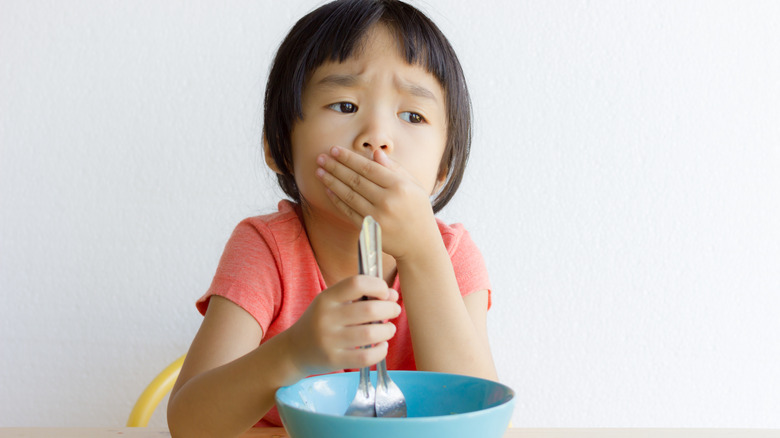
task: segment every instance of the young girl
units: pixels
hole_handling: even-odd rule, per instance
[[[210,289],[196,304],[205,317],[191,347],[169,401],[168,422],[174,436],[235,436],[253,426],[282,425],[274,407],[274,391],[310,375],[355,370],[386,358],[388,368],[449,372],[496,379],[486,328],[486,316],[490,303],[489,283],[482,256],[462,226],[444,224],[433,216],[452,198],[461,180],[470,147],[470,103],[460,64],[449,43],[434,24],[417,9],[395,0],[339,0],[316,9],[296,24],[281,45],[270,72],[265,99],[264,140],[266,160],[290,200],[280,201],[277,213],[246,219],[237,226],[225,249]],[[384,280],[357,274],[357,243],[361,220],[370,214],[382,225]]]

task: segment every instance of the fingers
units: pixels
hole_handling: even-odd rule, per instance
[[[401,308],[396,301],[400,298],[396,291],[387,287],[386,283],[381,279],[363,275],[356,275],[343,280],[330,287],[317,296],[297,322],[285,332],[296,346],[296,363],[311,374],[329,372],[336,369],[361,367],[371,365],[382,359],[387,354],[387,341],[395,335],[396,329],[395,325],[388,321],[400,316]],[[360,300],[365,296],[369,300]]]
[[[389,288],[388,291],[389,294],[387,300],[395,302],[397,302],[400,297],[398,291],[394,290],[396,289]]]
[[[363,156],[347,150],[334,147],[329,155],[323,154],[317,158],[318,168],[316,174],[328,190],[328,194],[336,206],[349,217],[353,222],[358,223],[365,215],[370,214],[376,201],[382,198],[382,192],[392,181],[392,168],[398,166],[383,153],[379,156],[385,161],[385,165],[375,162]]]
[[[384,280],[374,277],[363,275],[356,275],[347,278],[329,288],[318,298],[324,305],[327,312],[332,314],[341,325],[347,326],[365,324],[377,321],[382,321],[396,318],[401,312],[401,307],[397,304],[398,294],[395,290],[388,288]]]
[[[395,335],[396,329],[394,324],[388,322],[380,324],[370,324],[348,327],[341,332],[340,340],[342,344],[337,353],[338,361],[345,365],[341,368],[354,368],[374,365],[381,360],[386,357],[388,349],[388,341]]]
[[[344,280],[333,288],[337,293],[337,299],[341,302],[339,320],[346,326],[360,325],[393,319],[399,316],[402,308],[397,304],[398,294],[395,290],[388,288],[382,279],[363,275],[357,275]]]
[[[341,357],[345,366],[341,368],[358,368],[371,366],[376,364],[387,356],[388,348],[388,342],[381,342],[369,348],[356,348],[342,351]]]
[[[393,171],[401,171],[406,173],[405,169],[401,165],[394,161],[381,149],[377,149],[373,154],[374,161],[389,169]]]
[[[387,187],[392,181],[392,173],[384,166],[362,155],[346,149],[338,147],[333,147],[330,151],[330,157],[337,162],[361,177],[373,182],[380,187]],[[376,152],[380,152],[385,158],[389,159],[385,153],[379,150],[372,154],[372,158],[376,158]]]
[[[344,306],[341,317],[341,320],[345,326],[350,326],[368,324],[380,321],[384,321],[393,319],[399,316],[401,312],[400,306],[396,303],[391,301],[377,300],[368,300],[366,301],[356,301]]]
[[[365,275],[354,275],[343,280],[330,287],[326,291],[334,300],[340,303],[348,303],[359,300],[364,296],[370,299],[397,301],[398,297],[397,292],[388,287],[384,280],[376,277]]]
[[[396,328],[394,324],[388,322],[379,324],[369,324],[347,327],[342,331],[340,339],[342,348],[346,349],[361,348],[368,346],[373,346],[383,342],[389,341],[396,333]]]

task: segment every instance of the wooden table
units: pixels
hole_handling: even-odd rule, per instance
[[[780,438],[780,429],[774,430],[750,429],[650,429],[646,428],[624,429],[609,428],[599,429],[576,429],[554,428],[535,429],[525,428],[512,428],[507,430],[503,438]],[[171,437],[167,429],[149,428],[0,428],[0,438],[146,438]],[[283,428],[258,428],[241,435],[245,438],[289,438]]]

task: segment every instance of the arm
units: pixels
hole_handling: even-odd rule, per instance
[[[257,422],[273,406],[274,389],[294,381],[303,376],[290,362],[289,344],[279,335],[259,347],[263,332],[253,317],[237,305],[221,297],[213,296],[202,325],[193,342],[179,376],[171,394],[168,406],[168,423],[173,436],[237,436]]]
[[[491,379],[497,378],[489,346],[486,327],[487,291],[478,291],[465,297],[461,296],[451,261],[443,242],[430,205],[429,194],[401,167],[380,150],[374,153],[374,161],[346,149],[334,148],[329,156],[320,156],[321,167],[326,171],[320,177],[333,203],[357,226],[365,215],[372,215],[382,226],[384,251],[394,257],[400,277],[417,364],[419,369],[466,374]]]
[[[438,247],[430,248],[429,252],[417,254],[413,259],[399,262],[398,266],[410,330],[418,369],[469,375],[495,380],[497,377],[488,341],[486,324],[488,292],[483,290],[461,297],[449,257],[443,243]]]
[[[381,360],[387,353],[387,341],[396,332],[393,324],[365,324],[372,321],[395,318],[400,312],[400,306],[394,302],[399,296],[379,279],[365,276],[355,276],[346,279],[323,292],[312,302],[298,321],[287,330],[258,346],[263,336],[262,329],[252,316],[231,301],[213,295],[201,327],[194,340],[172,392],[168,407],[168,423],[173,436],[203,437],[226,437],[237,436],[251,427],[273,406],[275,391],[311,374],[329,372],[339,369],[367,366]],[[364,295],[378,299],[371,301],[357,301]],[[376,344],[373,348],[359,349],[355,347]]]

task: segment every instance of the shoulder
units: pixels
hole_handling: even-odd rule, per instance
[[[458,223],[452,224],[447,224],[437,218],[437,222],[441,235],[449,256],[457,275],[463,274],[472,275],[479,270],[481,276],[487,276],[487,272],[484,260],[481,251],[471,237],[469,233],[462,224]]]
[[[306,235],[294,205],[288,201],[281,201],[279,205],[279,211],[274,213],[246,218],[236,226],[226,244],[220,262],[220,268],[216,274],[234,276],[268,268],[282,269],[283,259],[302,245],[301,239],[306,240]]]
[[[252,244],[260,240],[264,241],[271,247],[293,242],[305,234],[297,209],[298,207],[289,201],[284,200],[279,203],[277,212],[247,218],[241,221],[235,228],[228,244],[230,246]]]
[[[447,224],[437,218],[437,223],[452,264],[460,290],[463,296],[479,291],[488,290],[488,308],[490,305],[490,283],[486,265],[481,252],[463,225],[459,223]]]
[[[305,243],[306,237],[294,205],[288,201],[281,201],[278,212],[244,219],[235,228],[226,244],[210,287],[206,294],[198,300],[198,309],[204,314],[211,295],[218,295],[229,299],[249,312],[258,321],[265,332],[280,301],[284,270],[292,254]]]
[[[471,251],[477,248],[476,247],[464,225],[460,223],[448,224],[436,217],[437,224],[441,235],[446,248],[451,257],[456,253],[464,250]]]
[[[287,200],[279,201],[278,207],[278,211],[273,213],[246,218],[239,223],[236,228],[240,232],[249,232],[253,229],[256,233],[277,235],[296,234],[304,230],[298,212],[298,206]]]

